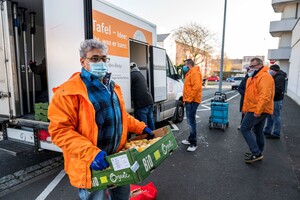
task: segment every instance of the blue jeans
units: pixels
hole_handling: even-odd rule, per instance
[[[135,108],[134,114],[135,118],[141,121],[145,122],[145,123],[151,130],[155,130],[155,125],[153,117],[153,105],[149,105],[147,106],[142,108],[136,109]]]
[[[189,126],[189,130],[190,134],[188,140],[191,144],[192,145],[197,145],[197,136],[196,119],[196,112],[199,105],[199,103],[193,102],[190,103],[186,102],[185,103],[186,112],[187,122]]]
[[[270,114],[262,113],[260,117],[254,117],[254,113],[252,112],[247,112],[244,117],[241,126],[241,131],[245,140],[249,147],[252,154],[254,155],[258,155],[262,153],[264,148],[264,140],[263,127],[264,129],[265,120],[269,115]],[[253,133],[255,134],[256,139],[254,138]]]
[[[124,186],[119,186],[115,188],[111,189],[106,189],[90,192],[86,189],[79,189],[79,196],[81,200],[129,200],[130,192],[130,185],[126,185]]]
[[[282,108],[283,101],[281,100],[277,101],[274,101],[274,110],[273,115],[269,116],[266,120],[266,126],[264,130],[265,133],[267,134],[271,134],[273,129],[273,135],[276,136],[280,136],[281,128],[281,121],[280,112]],[[273,124],[274,126],[274,131],[273,128]]]

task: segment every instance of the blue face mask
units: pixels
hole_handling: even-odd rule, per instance
[[[104,62],[98,62],[94,63],[90,62],[90,73],[94,75],[98,78],[103,78],[106,74],[108,72],[108,68],[106,63]]]
[[[189,70],[189,69],[185,64],[182,69],[183,69],[184,74],[186,74]]]
[[[248,74],[248,77],[252,77],[256,70],[257,71],[256,69],[255,69],[250,69],[247,74]]]
[[[276,75],[274,74],[276,73],[272,70],[269,70],[269,74],[272,76]]]

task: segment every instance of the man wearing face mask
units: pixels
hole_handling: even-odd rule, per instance
[[[190,68],[189,69],[185,76],[183,95],[183,99],[185,106],[186,110],[187,122],[189,126],[189,136],[187,140],[182,140],[182,144],[189,145],[189,146],[186,151],[193,152],[197,149],[197,130],[196,115],[197,109],[202,99],[202,75],[200,71],[200,67],[199,66],[195,66],[194,61],[191,59],[187,59],[184,63],[186,67]]]
[[[80,46],[80,62],[82,67],[81,72],[74,73],[68,81],[53,89],[54,95],[49,106],[48,115],[50,121],[49,130],[53,143],[62,149],[64,157],[65,170],[69,177],[71,184],[75,187],[79,189],[79,195],[80,199],[105,199],[107,194],[107,189],[90,192],[87,190],[92,187],[91,170],[105,170],[109,165],[105,159],[106,156],[117,152],[125,146],[128,132],[140,134],[145,133],[150,135],[153,133],[144,123],[137,120],[126,112],[125,105],[121,89],[111,78],[109,73],[107,64],[110,60],[107,56],[107,48],[105,44],[94,39],[90,39],[82,42]],[[108,191],[112,199],[125,200],[129,200],[130,187],[127,185],[109,189]]]
[[[252,58],[250,64],[250,68],[248,74],[249,78],[247,79],[244,100],[242,109],[245,114],[241,126],[241,131],[245,140],[249,147],[250,151],[245,153],[245,163],[251,163],[263,159],[262,153],[264,149],[264,137],[263,130],[266,118],[273,113],[274,101],[273,103],[274,93],[274,81],[272,77],[268,72],[268,68],[263,66],[263,61],[259,58]]]
[[[264,134],[267,138],[280,139],[281,125],[280,111],[282,107],[284,95],[286,73],[279,69],[281,68],[276,64],[270,66],[269,72],[271,76],[273,76],[275,84],[274,108],[274,113],[266,119],[266,126],[264,130]]]
[[[185,77],[185,76],[189,70],[189,69],[185,64],[182,68],[183,81],[184,83]]]

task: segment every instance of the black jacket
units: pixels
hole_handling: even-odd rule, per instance
[[[243,104],[245,91],[246,89],[246,84],[248,77],[249,79],[248,74],[246,74],[244,78],[241,82],[238,88],[238,92],[239,92],[241,96],[240,101],[240,111],[242,111]]]
[[[147,82],[146,81],[143,75],[137,67],[135,67],[131,69],[131,90],[132,98],[135,110],[136,109],[142,108],[144,107],[153,104],[153,100],[152,96],[148,90]]]
[[[283,100],[284,96],[285,86],[286,73],[281,70],[279,70],[273,78],[274,78],[275,86],[275,92],[274,101],[276,101]]]

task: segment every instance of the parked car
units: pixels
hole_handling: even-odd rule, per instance
[[[245,77],[239,76],[235,77],[233,77],[233,80],[231,82],[231,86],[232,90],[237,89],[238,89],[239,86],[241,82],[244,78]]]
[[[210,76],[212,77],[207,77],[207,81],[215,81],[216,82],[220,80],[219,77],[220,76]]]
[[[232,82],[234,77],[230,77],[225,80],[228,82]]]

